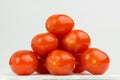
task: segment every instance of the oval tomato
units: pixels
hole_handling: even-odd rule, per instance
[[[72,56],[73,55],[68,52],[60,50],[55,50],[53,51],[47,56],[46,61],[46,67],[51,74],[60,75],[66,75],[71,74],[75,67],[75,58]]]
[[[108,69],[110,61],[108,55],[104,52],[96,48],[90,48],[88,49],[83,53],[82,58],[82,64],[83,64],[85,69],[89,72],[96,75],[101,74],[102,74]]]
[[[82,63],[82,59],[81,61],[82,58],[82,54],[75,54],[74,56],[76,60],[76,64],[75,68],[73,72],[76,73],[83,73],[81,72],[85,71],[85,69]]]
[[[32,48],[35,53],[36,54],[41,57],[46,57],[50,51],[51,52],[53,50],[57,49],[58,45],[58,41],[56,37],[50,33],[44,33],[42,34],[38,34],[32,39],[31,46]]]
[[[38,66],[36,70],[36,72],[40,73],[41,74],[48,74],[49,73],[47,69],[46,68],[45,63],[45,59],[38,57]]]
[[[74,30],[72,31],[65,36],[62,41],[62,43],[63,49],[72,53],[76,53],[75,54],[77,53],[81,53],[85,51],[83,50],[86,50],[90,45],[91,41],[89,35],[85,32],[81,30]]]
[[[48,31],[49,32],[57,36],[58,37],[62,37],[73,29],[74,23],[74,22],[71,17],[68,16],[63,14],[56,14],[51,16],[47,19],[46,24],[46,28]]]
[[[34,55],[32,51],[26,50],[22,50],[15,52],[11,57],[9,61],[9,64],[13,72],[14,72],[19,75],[28,75],[33,73],[36,69],[38,65],[37,57]]]

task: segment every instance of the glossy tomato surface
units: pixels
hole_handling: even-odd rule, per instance
[[[19,75],[27,75],[31,74],[36,70],[38,63],[37,58],[33,53],[32,51],[26,50],[21,50],[16,52],[15,52],[11,57],[9,61],[9,64],[13,72]]]
[[[35,53],[36,54],[41,57],[46,57],[50,51],[51,52],[53,50],[57,49],[58,45],[58,40],[57,39],[53,34],[49,33],[41,33],[43,34],[38,34],[35,36],[34,37],[32,40],[31,45],[32,48]]]
[[[68,51],[72,53],[81,53],[85,51],[83,50],[86,50],[90,45],[91,41],[89,35],[85,32],[81,30],[74,30],[72,31],[65,36],[62,41],[62,45],[64,49],[64,50]]]
[[[71,17],[68,16],[63,14],[56,14],[51,16],[47,19],[46,24],[46,28],[48,31],[49,32],[57,36],[58,37],[62,37],[73,29],[74,26],[74,22]]]
[[[107,70],[109,66],[110,60],[107,54],[99,49],[95,48],[90,48],[88,49],[83,53],[82,58],[82,63],[87,71],[93,74],[97,75],[102,74]]]
[[[76,64],[75,68],[73,72],[76,73],[83,73],[81,72],[85,71],[85,69],[82,63],[82,54],[81,53],[79,54],[75,54],[74,56],[76,60]]]
[[[60,50],[55,50],[53,51],[47,56],[46,61],[46,67],[51,74],[60,75],[66,75],[71,74],[75,67],[75,60],[74,56],[71,56],[73,55],[68,52]]]
[[[38,72],[40,74],[49,74],[48,70],[46,68],[45,63],[45,59],[38,57],[38,66],[36,70],[36,72]]]

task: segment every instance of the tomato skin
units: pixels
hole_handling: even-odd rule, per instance
[[[37,72],[41,74],[49,74],[48,70],[46,68],[45,63],[45,59],[38,57],[38,66],[36,70],[36,72]]]
[[[82,54],[81,53],[79,54],[75,54],[74,56],[76,60],[76,64],[75,68],[73,72],[76,73],[83,73],[81,72],[85,71],[85,69],[83,65],[82,64],[82,60],[81,60],[82,58]]]
[[[35,36],[34,37],[31,42],[31,46],[33,50],[35,53],[36,54],[41,57],[46,57],[50,51],[51,52],[53,50],[57,49],[58,45],[58,40],[57,39],[53,34],[49,33],[41,33],[43,34],[38,34]]]
[[[46,67],[51,74],[60,75],[66,75],[71,74],[75,67],[75,59],[73,55],[68,52],[60,50],[55,50],[53,51],[47,56],[46,61]]]
[[[107,54],[99,49],[95,48],[90,48],[88,49],[83,53],[82,58],[82,63],[87,71],[95,75],[99,75],[104,73],[108,68],[110,63],[110,60]]]
[[[72,31],[65,36],[62,41],[62,45],[64,49],[65,50],[75,54],[78,53],[83,53],[85,49],[86,50],[90,45],[91,41],[89,35],[85,32],[81,30],[74,30]]]
[[[63,14],[57,14],[50,16],[46,21],[46,28],[48,31],[49,32],[57,36],[58,37],[62,37],[66,34],[70,32],[73,28],[74,26],[74,22],[71,17],[68,16]]]
[[[62,43],[62,39],[64,38],[57,38],[58,40],[58,49],[63,50]]]
[[[26,50],[19,50],[21,51],[16,51],[11,57],[9,61],[9,65],[10,65],[12,71],[17,74],[20,75],[28,75],[33,73],[36,69],[38,65],[37,57],[34,55],[32,51]]]

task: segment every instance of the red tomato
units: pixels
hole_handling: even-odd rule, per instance
[[[36,72],[40,73],[41,74],[48,74],[49,73],[47,69],[46,68],[45,63],[45,59],[43,59],[39,57],[38,58],[38,66],[36,70]]]
[[[89,72],[96,75],[102,74],[108,69],[110,61],[108,55],[104,52],[96,48],[90,48],[88,49],[83,53],[82,58],[82,65],[84,65],[84,68]]]
[[[85,71],[85,69],[82,64],[81,60],[82,58],[82,54],[77,54],[75,55],[74,55],[76,60],[76,64],[75,68],[73,72],[76,73],[80,73],[84,71]]]
[[[14,72],[19,75],[27,75],[31,74],[36,70],[38,63],[37,58],[33,53],[32,51],[26,50],[22,50],[15,52],[11,57],[9,61],[9,64],[13,72]]]
[[[63,49],[62,44],[62,39],[64,38],[58,38],[58,49],[62,49],[61,50]]]
[[[56,14],[51,16],[47,19],[46,24],[46,28],[48,31],[49,32],[57,36],[58,37],[62,37],[73,29],[74,23],[74,21],[72,20],[73,19],[68,16],[63,14]]]
[[[58,41],[56,37],[50,33],[42,33],[44,34],[39,34],[35,36],[32,40],[31,45],[32,48],[35,53],[36,54],[41,57],[46,57],[50,51],[51,52],[53,50],[57,49],[58,45]]]
[[[78,53],[81,53],[85,51],[83,50],[86,50],[90,45],[91,41],[89,35],[85,32],[81,30],[74,30],[69,33],[63,38],[62,45],[65,50],[71,52],[72,53],[76,53],[74,54]]]
[[[72,56],[73,55],[68,52],[60,50],[55,50],[53,51],[47,56],[46,61],[46,67],[51,74],[60,75],[66,75],[71,74],[75,67],[75,58]]]

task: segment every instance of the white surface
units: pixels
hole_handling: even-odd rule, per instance
[[[80,29],[84,30],[91,36],[92,42],[91,47],[96,47],[106,52],[110,57],[111,62],[110,67],[106,73],[111,75],[118,74],[119,76],[120,72],[119,70],[120,66],[119,62],[120,60],[120,51],[119,47],[120,43],[120,35],[119,37],[120,31],[120,0],[0,0],[0,66],[1,68],[5,66],[6,66],[8,70],[9,67],[8,62],[10,57],[16,50],[25,49],[30,49],[31,51],[30,43],[33,36],[37,34],[42,32],[46,32],[45,27],[45,20],[51,15],[57,13],[61,13],[66,14],[72,17],[75,22],[75,29]],[[2,70],[1,73],[4,73],[4,70]]]
[[[54,80],[52,79],[57,80],[62,80],[60,79],[65,80],[120,80],[120,75],[115,74],[111,74],[97,75],[92,75],[86,72],[79,74],[75,74],[63,76],[52,75],[48,74],[49,75],[37,74],[35,73],[31,75],[25,76],[19,76],[15,74],[13,74],[13,73],[9,68],[3,67],[5,68],[0,69],[1,72],[2,70],[2,73],[0,73],[0,80]]]

